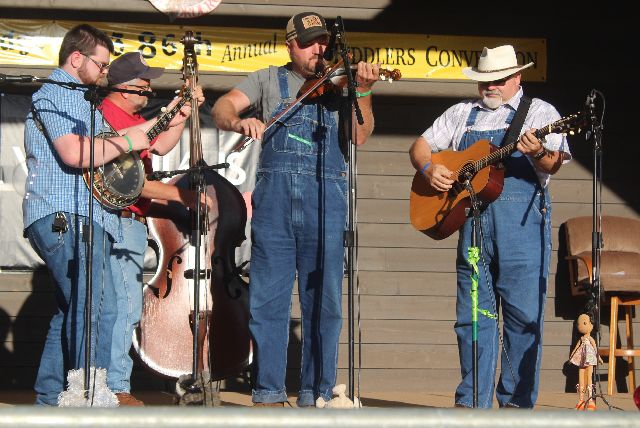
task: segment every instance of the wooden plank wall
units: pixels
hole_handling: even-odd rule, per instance
[[[408,197],[413,171],[408,160],[407,150],[421,129],[420,120],[404,121],[413,132],[400,133],[386,123],[396,123],[408,112],[392,108],[393,100],[378,98],[375,104],[378,121],[376,133],[358,152],[358,199],[360,328],[362,335],[362,356],[361,387],[363,391],[395,390],[444,392],[454,390],[459,378],[456,338],[453,329],[455,318],[455,276],[454,265],[457,234],[442,241],[434,241],[411,228],[408,216]],[[541,386],[544,391],[572,390],[572,372],[563,373],[563,365],[575,340],[572,323],[581,302],[568,296],[565,266],[559,248],[562,244],[561,225],[568,217],[591,214],[591,173],[579,162],[583,151],[578,150],[577,159],[564,167],[552,180],[554,248],[547,300]],[[53,312],[51,286],[45,273],[6,273],[0,274],[0,369],[4,374],[0,386],[29,387],[34,377],[49,317]],[[294,391],[299,367],[299,308],[294,294],[293,303],[289,387]],[[603,195],[605,214],[638,217],[625,198],[605,187]],[[340,351],[340,381],[347,380],[347,335],[345,318]],[[162,387],[162,383],[152,378],[141,368],[137,368],[134,377],[139,387]],[[608,328],[603,326],[601,343],[608,343]],[[247,389],[246,381],[233,381],[236,389]],[[421,101],[416,99],[413,112]]]

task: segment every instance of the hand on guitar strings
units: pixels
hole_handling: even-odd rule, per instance
[[[532,129],[527,131],[521,136],[519,141],[517,144],[517,149],[522,153],[527,156],[533,157],[538,154],[543,150],[542,142],[533,134],[537,129]]]
[[[445,166],[441,164],[431,164],[424,172],[425,178],[427,182],[433,189],[441,192],[445,192],[449,190],[453,186],[454,182],[453,178],[453,173]]]

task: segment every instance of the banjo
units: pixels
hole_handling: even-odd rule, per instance
[[[92,192],[94,198],[104,206],[119,210],[134,204],[141,195],[145,179],[145,172],[143,163],[137,150],[120,155],[110,162],[94,168],[94,182]],[[166,130],[170,122],[183,106],[191,97],[191,89],[187,87],[181,91],[181,99],[172,109],[163,113],[146,134],[150,142],[161,133]],[[120,136],[107,121],[110,130],[97,135],[98,138],[107,139]],[[87,187],[90,187],[90,171],[86,167],[83,171],[83,177]]]

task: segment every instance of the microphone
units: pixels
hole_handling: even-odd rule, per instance
[[[25,75],[8,75],[0,73],[0,84],[9,83],[30,83],[36,81],[37,77],[33,76]]]
[[[323,55],[324,60],[329,61],[333,59],[335,51],[336,40],[338,32],[339,25],[337,19],[333,25],[331,31],[329,41],[326,49]]]
[[[100,94],[102,96],[106,96],[114,92],[118,92],[134,94],[145,97],[149,98],[153,98],[157,97],[157,93],[153,91],[138,89],[140,90],[125,89],[121,89],[114,86],[97,86],[96,89]]]
[[[595,103],[597,92],[594,88],[587,96],[585,103],[585,107],[587,118],[589,125],[589,129],[585,133],[585,139],[590,140],[595,131],[597,119],[596,114],[595,107]]]
[[[596,90],[592,89],[590,93],[587,96],[585,103],[586,109],[592,114],[595,108]]]

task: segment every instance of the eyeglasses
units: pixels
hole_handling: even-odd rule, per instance
[[[150,84],[146,84],[148,85],[126,85],[128,86],[137,88],[143,91],[151,91],[151,87]]]
[[[92,58],[90,56],[83,53],[80,53],[84,56],[89,59],[98,67],[100,71],[107,70],[110,66],[110,64],[108,63],[103,63]]]

